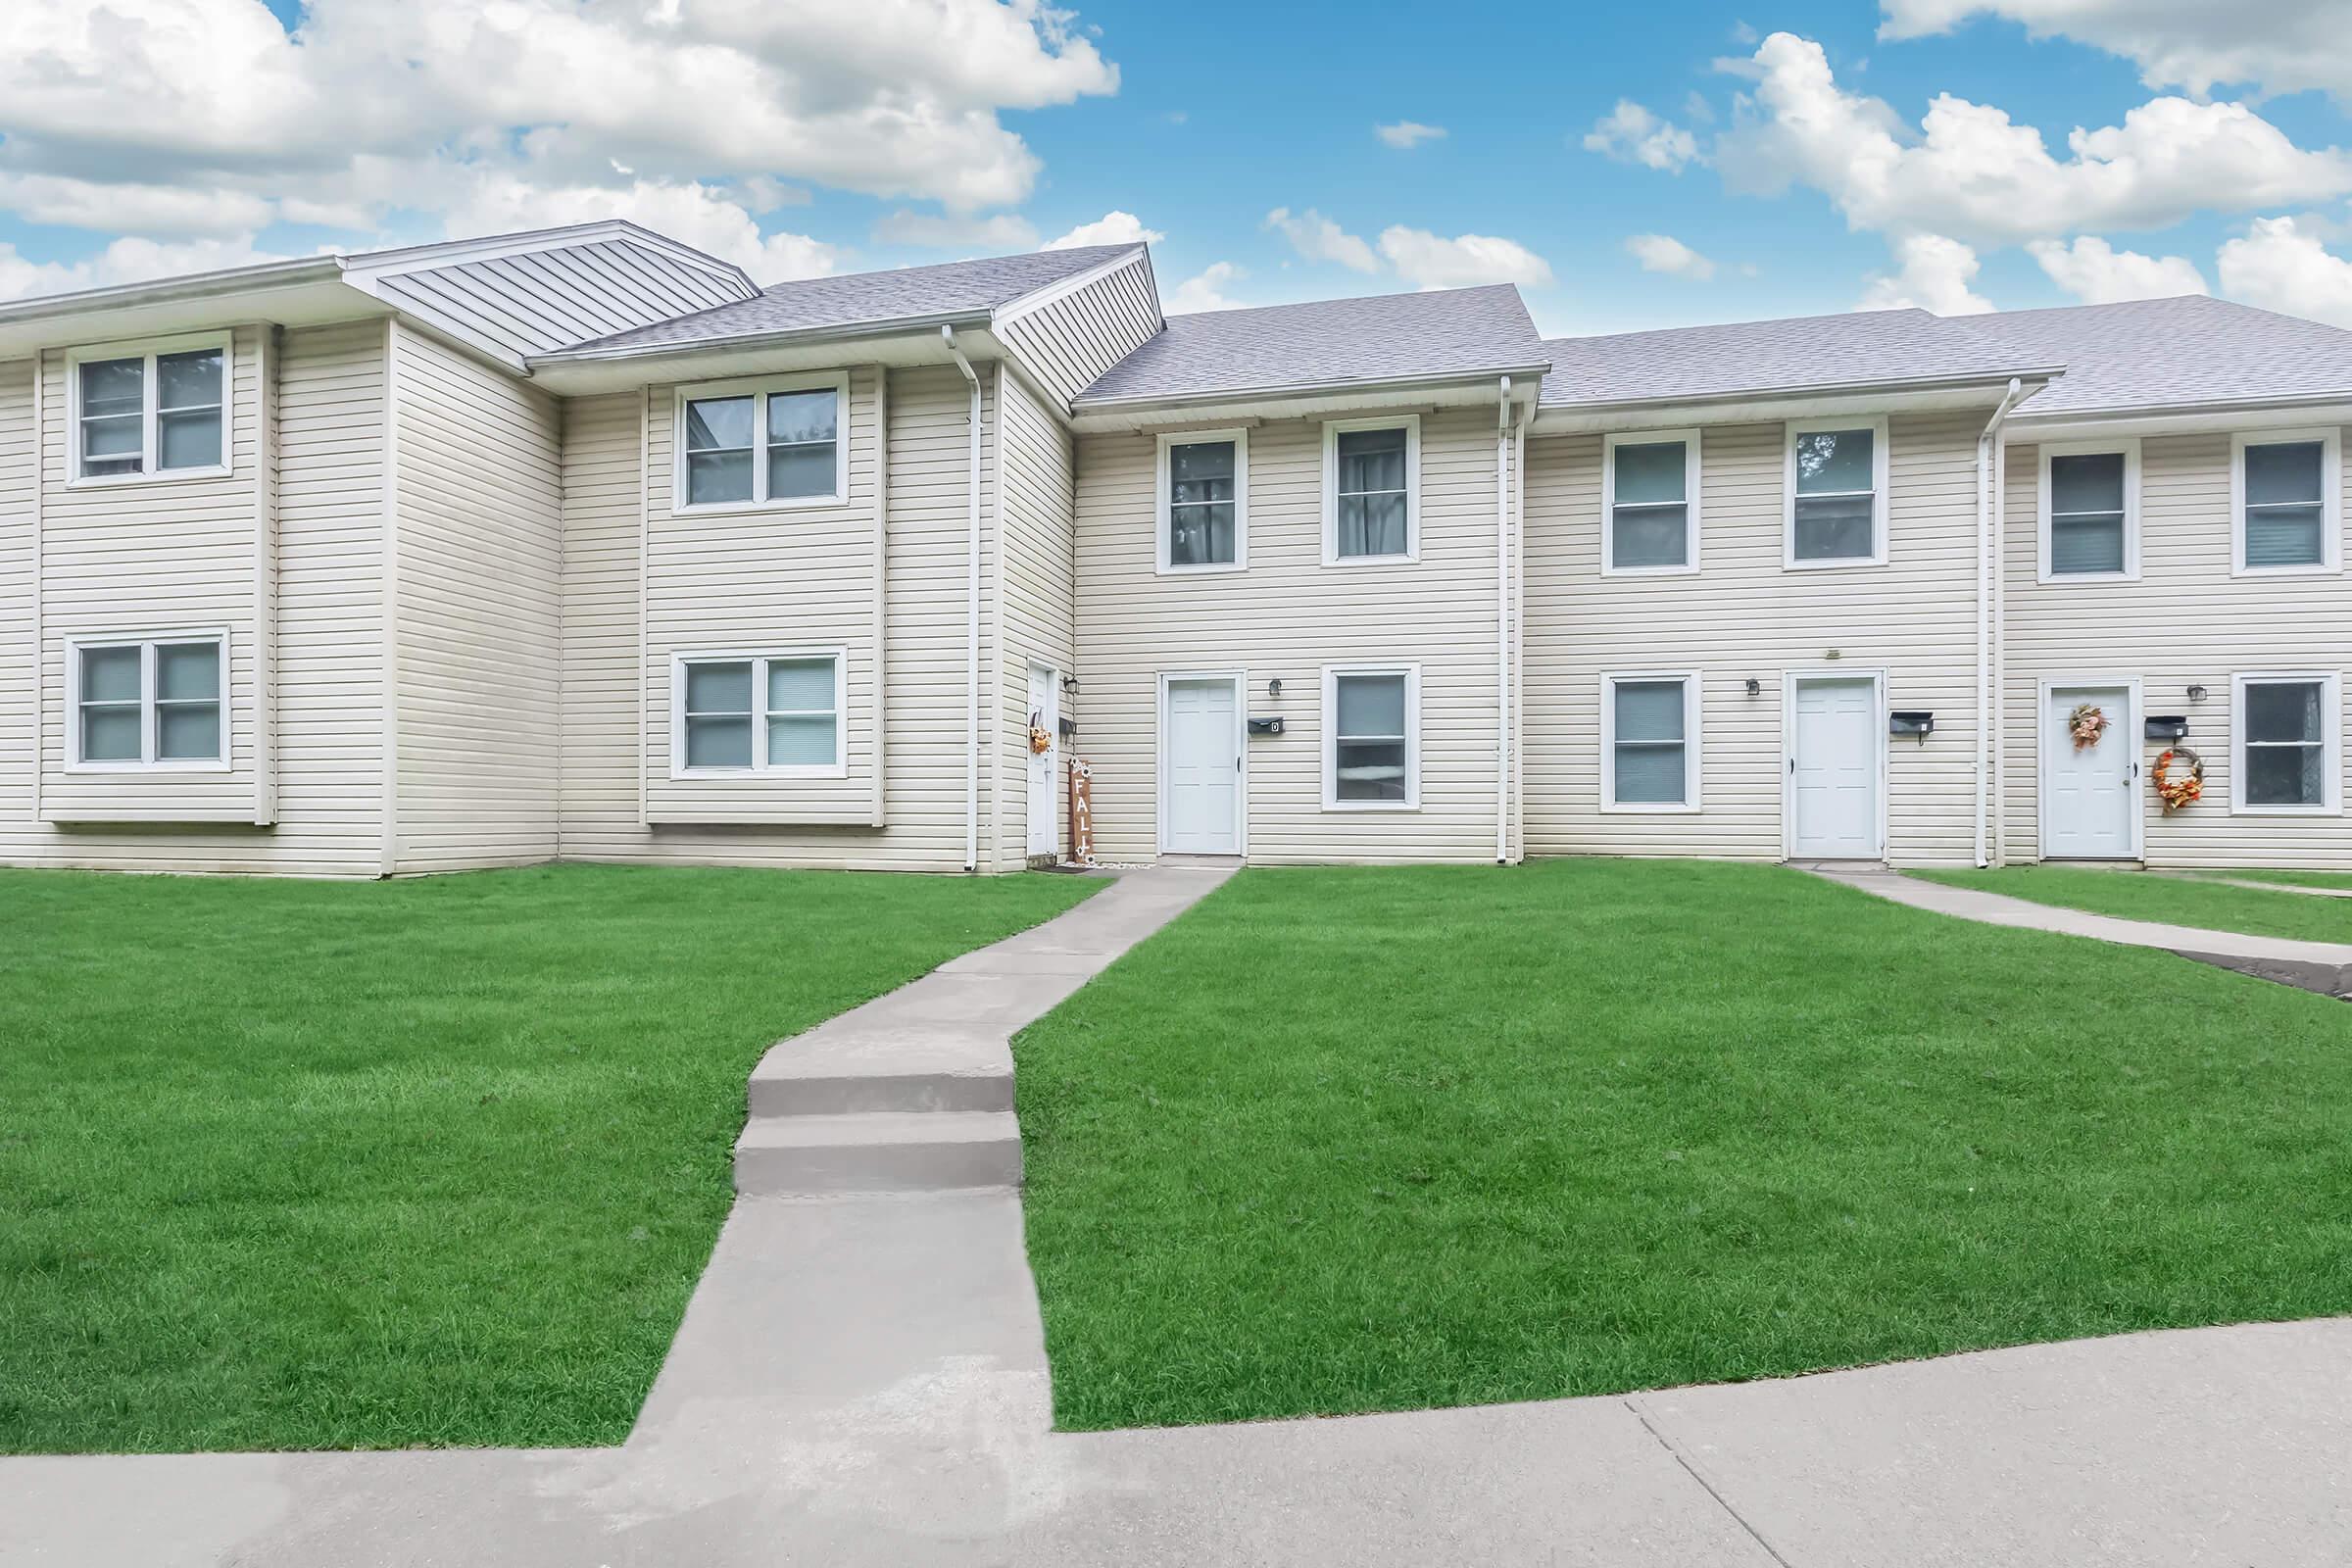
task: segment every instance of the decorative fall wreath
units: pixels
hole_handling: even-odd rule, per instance
[[[2112,722],[2097,705],[2083,704],[2074,709],[2070,716],[2070,729],[2076,750],[2084,750],[2096,746]]]
[[[2157,758],[2152,775],[2154,791],[2168,813],[2201,799],[2204,767],[2201,758],[2192,749],[2182,746],[2166,749]],[[2184,765],[2185,771],[2176,776],[2174,770],[2177,765]]]
[[[1042,711],[1033,710],[1029,716],[1028,741],[1031,752],[1036,755],[1044,755],[1052,749],[1054,740],[1052,732],[1044,726]]]

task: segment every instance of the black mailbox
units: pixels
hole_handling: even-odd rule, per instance
[[[2143,721],[2144,738],[2152,742],[2175,743],[2186,738],[2189,728],[2187,717],[2180,715],[2146,716]]]
[[[1916,737],[1922,744],[1935,727],[1934,714],[1928,710],[1892,710],[1889,714],[1889,733],[1898,736]]]
[[[1285,719],[1281,716],[1252,717],[1248,720],[1249,733],[1255,735],[1280,735],[1285,733]]]

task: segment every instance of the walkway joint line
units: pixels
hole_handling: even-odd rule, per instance
[[[1782,1568],[1794,1568],[1793,1564],[1751,1523],[1671,1440],[1667,1438],[1631,1396],[1622,1401],[1643,1429],[1750,1539]]]

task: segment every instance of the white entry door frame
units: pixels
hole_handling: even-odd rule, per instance
[[[1811,685],[1837,683],[1869,685],[1871,765],[1874,770],[1874,819],[1866,858],[1885,859],[1889,839],[1887,759],[1888,747],[1886,670],[1878,668],[1830,664],[1785,671],[1783,679],[1783,723],[1782,814],[1784,858],[1812,858],[1797,840],[1798,705],[1800,689]]]
[[[1159,853],[1220,853],[1248,857],[1247,694],[1249,689],[1247,671],[1239,669],[1162,671],[1157,678],[1157,843]],[[1170,696],[1172,687],[1196,683],[1229,685],[1232,696],[1232,755],[1236,761],[1230,848],[1204,851],[1197,846],[1171,844],[1174,753]]]
[[[2088,858],[2144,859],[2145,813],[2138,790],[2144,726],[2141,679],[2136,676],[2094,676],[2041,680],[2037,685],[2036,819],[2036,848],[2039,858]],[[2051,840],[2053,761],[2060,746],[2072,749],[2072,737],[2054,710],[2061,695],[2086,699],[2110,697],[2117,692],[2126,694],[2125,715],[2114,719],[2102,746],[2120,743],[2129,761],[2125,777],[2129,826],[2128,852],[2106,856],[2053,853]]]
[[[1027,752],[1026,853],[1029,857],[1057,857],[1057,790],[1060,774],[1059,724],[1060,691],[1058,670],[1047,665],[1032,662],[1028,667],[1029,712],[1038,716],[1035,720],[1053,739],[1046,753]]]

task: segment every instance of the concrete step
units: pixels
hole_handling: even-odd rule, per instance
[[[777,1116],[749,1121],[736,1149],[736,1188],[746,1195],[794,1196],[869,1192],[911,1192],[1018,1186],[1023,1168],[1017,1120],[1008,1110],[987,1111],[897,1111]]]
[[[749,1114],[756,1119],[883,1112],[1008,1112],[1014,1107],[1014,1086],[1009,1061],[983,1065],[917,1059],[886,1068],[880,1065],[785,1057],[774,1063],[763,1062],[748,1082]]]

